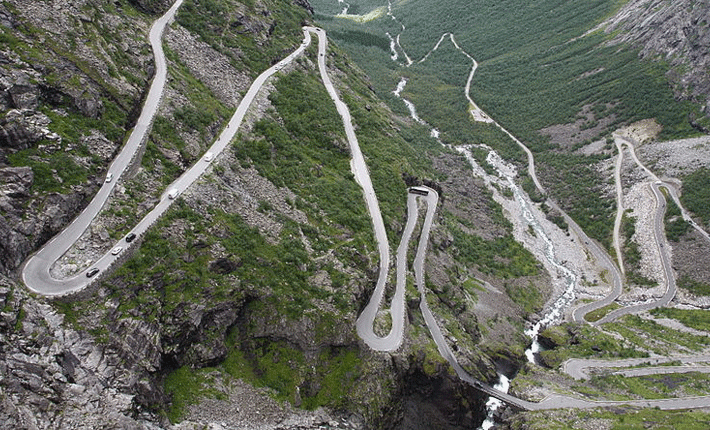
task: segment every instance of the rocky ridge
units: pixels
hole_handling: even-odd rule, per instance
[[[699,127],[708,132],[707,118],[710,117],[710,83],[707,72],[710,67],[710,26],[708,20],[710,16],[710,4],[702,1],[684,0],[670,2],[663,0],[633,0],[626,3],[615,16],[606,21],[601,25],[607,33],[617,32],[613,43],[630,43],[641,48],[640,57],[657,58],[670,63],[671,69],[666,76],[675,84],[677,97],[699,103],[702,107],[700,112],[707,119],[690,118]]]

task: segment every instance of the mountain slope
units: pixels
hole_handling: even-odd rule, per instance
[[[668,62],[670,66],[667,76],[676,88],[677,97],[690,100],[701,105],[700,114],[690,118],[708,133],[708,118],[710,114],[710,81],[706,72],[710,66],[710,33],[708,19],[710,15],[710,5],[704,2],[689,1],[671,2],[638,0],[627,2],[615,16],[604,22],[602,26],[607,33],[616,33],[614,43],[629,43],[641,47],[640,55],[645,58]]]
[[[105,415],[111,425],[171,427],[161,414],[202,424],[240,419],[228,401],[249,383],[256,400],[252,408],[243,410],[257,423],[259,406],[270,404],[263,393],[302,408],[328,407],[332,411],[360,416],[359,425],[391,427],[406,421],[441,428],[472,427],[482,420],[483,398],[456,378],[438,354],[415,309],[419,296],[411,289],[407,294],[410,324],[404,347],[392,355],[372,352],[357,339],[353,323],[374,285],[378,261],[360,190],[351,175],[341,122],[316,73],[314,48],[270,81],[256,100],[237,139],[201,180],[186,191],[113,274],[79,295],[47,304],[5,279],[2,355],[15,357],[3,371],[3,387],[12,393],[3,419],[10,426],[23,420],[25,400],[44,405],[33,421],[40,427],[58,425],[55,417],[63,412],[62,425],[92,426]],[[6,54],[14,63],[2,69],[7,76],[22,75],[7,85],[5,119],[8,139],[3,147],[4,199],[3,271],[10,276],[26,256],[68,222],[103,179],[102,169],[123,141],[151,74],[145,35],[148,25],[167,2],[58,2],[4,4]],[[372,176],[392,245],[397,245],[404,222],[407,186],[424,182],[440,190],[443,203],[435,225],[429,300],[437,315],[446,315],[445,334],[456,343],[459,359],[476,378],[493,381],[497,359],[507,367],[522,359],[524,316],[542,308],[550,281],[533,256],[513,239],[513,231],[482,182],[471,177],[467,162],[432,139],[427,128],[396,116],[374,95],[367,77],[334,45],[326,58],[342,99],[348,105]],[[252,78],[301,44],[301,25],[309,21],[306,4],[275,0],[243,3],[224,0],[187,0],[164,37],[170,77],[144,153],[89,230],[52,270],[59,276],[83,271],[148,212],[171,181],[200,157],[240,100]],[[474,314],[475,307],[488,307],[501,316],[498,325],[481,329]],[[99,398],[111,398],[82,425],[81,406]],[[285,414],[303,415],[289,406],[268,416],[277,423]],[[483,294],[487,285],[490,291],[517,291],[517,302],[504,295]],[[377,320],[377,330],[386,330],[389,323],[385,313]],[[72,206],[49,207],[55,201],[72,201]],[[212,404],[209,416],[197,404]],[[20,122],[18,114],[39,120]],[[533,300],[519,300],[537,290]],[[46,45],[57,55],[44,55]],[[27,340],[38,335],[42,343]]]

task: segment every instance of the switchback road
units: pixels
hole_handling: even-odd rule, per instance
[[[59,234],[52,239],[26,261],[21,270],[22,279],[29,289],[42,295],[60,295],[79,290],[85,287],[90,281],[83,271],[74,277],[63,279],[55,279],[50,276],[49,269],[79,238],[100,211],[109,197],[122,173],[126,170],[134,156],[148,135],[164,89],[167,73],[167,67],[161,41],[165,26],[172,21],[183,0],[176,0],[170,9],[152,25],[149,35],[149,40],[154,54],[156,70],[139,118],[124,147],[108,168],[107,175],[112,175],[114,179],[104,183],[87,207]],[[104,271],[117,257],[109,253],[104,256],[91,267]]]
[[[166,25],[170,23],[183,0],[177,0],[169,10],[152,25],[150,33],[150,41],[154,52],[156,64],[156,72],[139,119],[126,144],[107,171],[116,179],[104,184],[94,198],[78,217],[66,228],[27,260],[21,270],[21,275],[24,283],[31,291],[48,296],[56,296],[76,292],[86,287],[94,278],[85,276],[91,271],[97,269],[102,273],[107,271],[120,257],[109,252],[97,261],[86,271],[65,279],[55,279],[50,274],[49,269],[79,238],[98,214],[108,198],[119,177],[126,169],[150,130],[153,119],[157,111],[167,75],[167,69],[161,43],[162,34]],[[304,42],[291,54],[259,75],[252,84],[225,128],[209,150],[215,157],[220,154],[236,134],[249,107],[266,80],[302,53],[311,41],[310,33],[323,31],[310,27],[304,27]],[[130,231],[140,237],[167,210],[175,199],[168,197],[169,190],[176,190],[178,194],[186,190],[207,168],[211,161],[201,159],[167,187],[158,204]],[[125,237],[113,246],[132,247],[133,243],[126,242]]]
[[[594,402],[557,395],[551,396],[538,403],[522,400],[481,383],[470,376],[458,363],[427,304],[425,286],[424,265],[429,235],[438,201],[438,194],[428,187],[412,187],[408,194],[408,220],[397,255],[397,285],[390,309],[392,328],[386,337],[377,337],[373,331],[373,324],[382,300],[389,264],[389,247],[378,203],[365,162],[357,141],[348,108],[340,99],[328,75],[325,60],[327,41],[324,30],[312,27],[304,27],[304,41],[293,53],[265,71],[255,79],[226,127],[209,150],[216,156],[226,147],[235,135],[252,101],[267,79],[303,52],[311,41],[311,32],[319,36],[318,65],[321,78],[342,119],[352,156],[351,168],[355,178],[362,188],[368,210],[372,220],[380,257],[380,271],[375,291],[368,305],[357,320],[357,330],[364,342],[374,349],[382,351],[393,351],[401,346],[404,326],[404,287],[406,283],[406,253],[418,218],[417,199],[426,200],[427,209],[413,266],[417,287],[422,297],[420,307],[427,325],[441,354],[452,366],[460,378],[486,393],[521,409],[534,410],[573,407],[582,408],[626,404],[673,409],[706,406],[710,405],[710,397],[616,402]],[[85,272],[70,278],[58,280],[49,276],[49,268],[80,236],[103,206],[116,181],[105,184],[86,209],[61,233],[47,244],[27,261],[22,271],[23,280],[31,290],[44,295],[60,295],[77,291],[87,286],[91,279],[85,276]],[[177,0],[166,14],[157,20],[151,29],[150,38],[156,58],[156,74],[137,124],[126,145],[109,169],[116,179],[123,173],[148,132],[159,103],[165,82],[166,68],[160,40],[164,28],[172,19],[182,0]],[[205,171],[211,161],[202,159],[166,189],[182,193]],[[143,234],[168,208],[173,201],[165,192],[157,206],[131,231],[138,235]],[[540,191],[544,192],[536,177],[532,153],[519,141],[501,127],[512,138],[524,149],[528,156],[530,174]],[[117,257],[109,253],[96,262],[93,267],[105,272]],[[570,225],[581,238],[587,237],[572,220],[566,217]],[[118,243],[131,246],[124,238]]]

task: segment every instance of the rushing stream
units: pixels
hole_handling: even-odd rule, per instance
[[[420,124],[430,126],[417,115],[416,109],[414,104],[410,101],[401,96],[401,92],[405,87],[407,83],[407,79],[402,77],[394,91],[393,89],[393,94],[402,100],[409,111],[411,116],[414,120]],[[439,134],[438,130],[432,127],[430,131],[430,136],[434,138],[438,138]]]
[[[525,223],[532,228],[536,236],[544,241],[544,258],[563,275],[565,286],[564,292],[552,304],[543,318],[538,321],[530,328],[525,331],[526,335],[531,338],[531,345],[526,349],[525,354],[529,362],[535,363],[535,356],[540,350],[540,345],[538,341],[538,335],[541,329],[560,320],[564,311],[574,301],[574,291],[577,280],[577,275],[557,260],[553,241],[549,237],[536,217],[529,198],[515,182],[516,171],[514,166],[508,164],[494,151],[488,147],[489,151],[486,162],[495,168],[499,178],[503,181],[511,191]],[[502,403],[497,399],[490,397],[486,404],[487,416],[480,429],[486,430],[494,426],[494,414]],[[468,149],[464,147],[458,147],[458,151],[464,154],[471,165],[475,175],[483,177],[488,185],[492,187],[493,178],[489,178],[473,157]],[[509,379],[503,374],[499,374],[499,382],[494,387],[507,393],[509,385]]]
[[[564,291],[551,305],[544,316],[531,327],[525,331],[525,335],[531,338],[531,345],[525,352],[526,357],[531,364],[536,362],[535,356],[540,350],[538,335],[541,329],[560,320],[565,310],[574,301],[577,275],[557,260],[553,241],[549,237],[536,217],[529,198],[516,183],[514,179],[517,175],[515,167],[507,163],[492,149],[488,148],[489,152],[486,161],[490,165],[495,168],[499,178],[503,181],[512,192],[524,221],[544,243],[543,258],[561,274],[565,284]],[[417,114],[416,109],[413,103],[400,95],[407,83],[406,79],[402,77],[393,93],[404,102],[412,118],[419,123],[427,125]],[[503,404],[500,400],[490,397],[486,404],[487,412],[487,417],[480,428],[486,430],[494,425],[494,412]],[[494,179],[488,178],[484,170],[479,166],[466,147],[455,148],[467,157],[473,169],[474,175],[484,177],[488,185],[495,192],[491,183]],[[499,374],[499,381],[495,388],[507,393],[509,385],[509,380],[504,374]],[[396,59],[395,39],[390,36],[392,48],[392,60]],[[431,132],[432,137],[439,138],[439,132],[432,127]],[[487,116],[483,115],[486,123],[491,121]],[[440,44],[444,37],[443,35],[434,49]],[[477,65],[474,60],[474,65],[471,76]],[[460,49],[451,36],[453,43]]]
[[[489,397],[488,401],[486,403],[487,417],[481,425],[480,430],[488,430],[495,425],[493,415],[503,403],[502,401],[493,397]],[[503,392],[507,393],[509,388],[509,379],[503,374],[499,374],[499,382],[493,387]]]
[[[538,321],[530,328],[525,331],[526,335],[532,339],[531,345],[525,352],[528,361],[534,363],[536,354],[541,349],[538,340],[538,335],[541,329],[561,319],[564,311],[574,300],[575,296],[574,292],[577,281],[577,275],[558,261],[555,254],[554,244],[536,218],[530,205],[530,201],[518,185],[514,182],[515,171],[513,167],[507,165],[496,152],[491,150],[486,159],[487,163],[495,168],[499,176],[506,181],[520,209],[524,220],[534,231],[537,237],[541,238],[545,243],[544,256],[546,260],[562,274],[565,281],[565,290],[552,304],[543,318]]]

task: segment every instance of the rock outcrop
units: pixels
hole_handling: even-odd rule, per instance
[[[605,23],[605,32],[618,32],[613,41],[617,43],[629,43],[641,47],[641,57],[659,58],[670,63],[671,67],[668,77],[676,86],[677,97],[694,101],[703,105],[702,111],[706,117],[710,117],[710,79],[708,73],[710,66],[710,3],[701,1],[683,0],[670,2],[662,0],[633,0],[624,5],[616,15]]]
[[[161,419],[144,410],[142,404],[147,400],[155,401],[160,392],[146,376],[150,366],[150,355],[145,355],[142,360],[125,360],[116,350],[96,343],[93,335],[67,327],[64,316],[47,304],[36,301],[5,278],[0,276],[0,348],[0,392],[3,396],[0,411],[0,427],[10,429],[77,428],[123,428],[142,429],[155,428]],[[126,337],[125,344],[131,343],[131,337]],[[142,352],[142,348],[135,348],[136,353]]]

